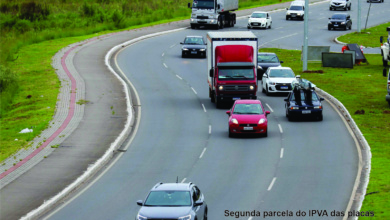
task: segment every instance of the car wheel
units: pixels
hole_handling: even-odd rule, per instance
[[[266,92],[265,92],[268,97],[269,95],[268,84],[267,86],[266,84]]]
[[[234,137],[234,135],[230,130],[230,128],[228,128],[228,133],[230,138]]]
[[[344,30],[347,30],[347,26],[346,27],[345,25]]]
[[[191,29],[195,29],[195,25],[193,24],[191,24]]]
[[[250,26],[247,26],[247,29],[250,29]]]
[[[262,93],[265,93],[266,91],[262,85]]]
[[[202,219],[207,220],[208,220],[208,215],[207,217],[208,213],[208,209],[206,206],[204,214],[204,218]]]
[[[288,121],[293,121],[293,118],[290,114],[288,117]]]
[[[268,129],[266,129],[265,133],[262,134],[263,137],[268,137]]]
[[[351,4],[348,8],[348,10],[351,10]]]
[[[346,8],[345,6],[344,11],[347,11],[347,7]]]
[[[304,20],[304,14],[301,19],[302,20]]]
[[[328,26],[328,30],[331,30],[332,28]]]
[[[382,55],[382,62],[384,67],[386,67],[388,65],[388,61],[385,60],[383,54]]]
[[[185,58],[185,55],[183,51],[182,54],[182,58]]]
[[[268,28],[271,29],[272,22],[271,22]]]
[[[350,31],[352,27],[352,23],[349,27],[349,29]]]
[[[318,121],[323,121],[323,115],[321,114],[317,117]]]
[[[287,21],[289,19],[287,15],[286,18]]]
[[[332,7],[330,7],[329,10],[332,11]]]

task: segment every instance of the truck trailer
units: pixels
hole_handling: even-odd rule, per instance
[[[225,27],[233,27],[236,23],[236,14],[232,12],[238,9],[238,0],[193,0],[192,7],[190,3],[188,3],[188,7],[192,9],[191,19],[190,20],[191,28],[194,29],[201,26],[212,27],[216,29],[221,29]]]
[[[207,32],[207,81],[209,85],[209,97],[211,98],[211,102],[215,102],[218,109],[220,107],[222,102],[229,102],[240,99],[257,99],[257,91],[258,87],[257,80],[257,57],[258,39],[251,31],[234,31],[230,32]]]

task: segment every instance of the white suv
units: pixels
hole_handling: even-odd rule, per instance
[[[330,10],[343,9],[345,12],[348,8],[348,10],[351,10],[351,0],[331,0],[330,3],[329,8]]]
[[[253,28],[271,28],[272,23],[272,19],[268,12],[259,11],[255,11],[247,18],[249,18],[247,27],[248,29]]]
[[[269,67],[265,73],[263,74],[262,81],[262,92],[266,93],[267,96],[271,93],[279,93],[284,92],[284,93],[292,91],[292,87],[291,83],[295,80],[295,75],[293,71],[290,67]]]

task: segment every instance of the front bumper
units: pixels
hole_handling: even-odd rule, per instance
[[[338,24],[335,24],[331,23],[333,24],[328,24],[328,28],[332,28],[336,29],[337,28],[341,28],[345,29],[347,26],[347,24],[340,24],[342,23]]]
[[[310,109],[306,110],[306,109],[293,110],[289,109],[288,111],[288,115],[294,117],[314,117],[321,116],[323,110],[321,109]],[[309,111],[311,112],[308,112]]]
[[[257,97],[256,94],[221,94],[216,97],[218,101],[227,102],[233,101],[241,99],[250,99],[254,100],[258,98]]]
[[[216,25],[218,24],[218,20],[214,18],[212,19],[205,19],[191,18],[190,20],[190,24],[199,25]]]
[[[240,134],[246,133],[250,133],[263,134],[267,132],[267,123],[259,124],[237,124],[229,123],[229,129],[231,133],[236,133],[234,134],[242,133]]]
[[[251,28],[267,28],[267,22],[248,22],[248,27]]]
[[[292,89],[291,84],[285,84],[285,85],[282,83],[278,83],[275,85],[268,85],[268,92],[271,93],[283,93],[290,92]]]
[[[190,49],[186,50],[182,50],[182,55],[185,56],[195,56],[206,57],[206,50],[202,51],[201,51],[198,49]]]
[[[291,13],[290,14],[286,14],[286,18],[294,19],[294,18],[298,19],[302,19],[304,15],[303,14]]]
[[[346,9],[347,7],[347,5],[330,5],[330,8],[335,9]]]

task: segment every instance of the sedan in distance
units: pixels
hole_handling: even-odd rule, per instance
[[[322,115],[323,108],[321,102],[325,99],[319,98],[317,94],[314,90],[310,89],[306,90],[302,89],[295,92],[291,91],[286,99],[284,99],[285,103],[286,116],[290,122],[291,121],[300,117],[309,117],[314,118],[320,121],[324,120],[323,119],[323,113]],[[296,94],[300,94],[300,99],[296,99]]]
[[[338,13],[333,15],[331,16],[333,17],[329,18],[328,26],[328,30],[340,28],[345,30],[349,29],[350,31],[352,27],[352,21],[349,14],[345,13]]]
[[[253,28],[265,28],[263,29],[271,28],[272,23],[272,19],[269,13],[267,12],[259,11],[255,11],[247,18],[249,18],[247,27],[248,29]]]
[[[230,111],[225,112],[229,115],[229,123],[228,121],[229,126],[228,130],[229,134],[229,137],[233,137],[236,134],[241,134],[248,133],[257,134],[267,138],[268,132],[267,126],[268,124],[267,115],[270,114],[270,111],[265,111],[260,100],[236,100],[233,105]]]
[[[180,42],[180,44],[184,45],[182,47],[182,55],[183,59],[184,57],[193,56],[206,58],[206,44],[204,38],[201,36],[187,36],[184,40],[184,42]]]
[[[263,74],[262,81],[262,92],[267,94],[265,95],[269,95],[272,93],[285,93],[289,92],[292,88],[291,84],[295,79],[295,75],[293,71],[290,67],[269,67],[267,71]]]
[[[204,196],[196,185],[190,182],[191,183],[157,183],[150,191],[144,202],[138,199],[137,204],[141,207],[135,219],[138,220],[147,220],[151,219],[166,220],[176,219],[177,220],[207,220],[207,215],[208,211],[207,206],[204,200]]]
[[[266,72],[269,67],[281,67],[281,63],[283,63],[283,61],[280,61],[278,57],[275,53],[265,52],[259,52],[257,58],[258,64],[257,71],[258,69],[257,74],[258,80],[261,80],[261,76]]]

